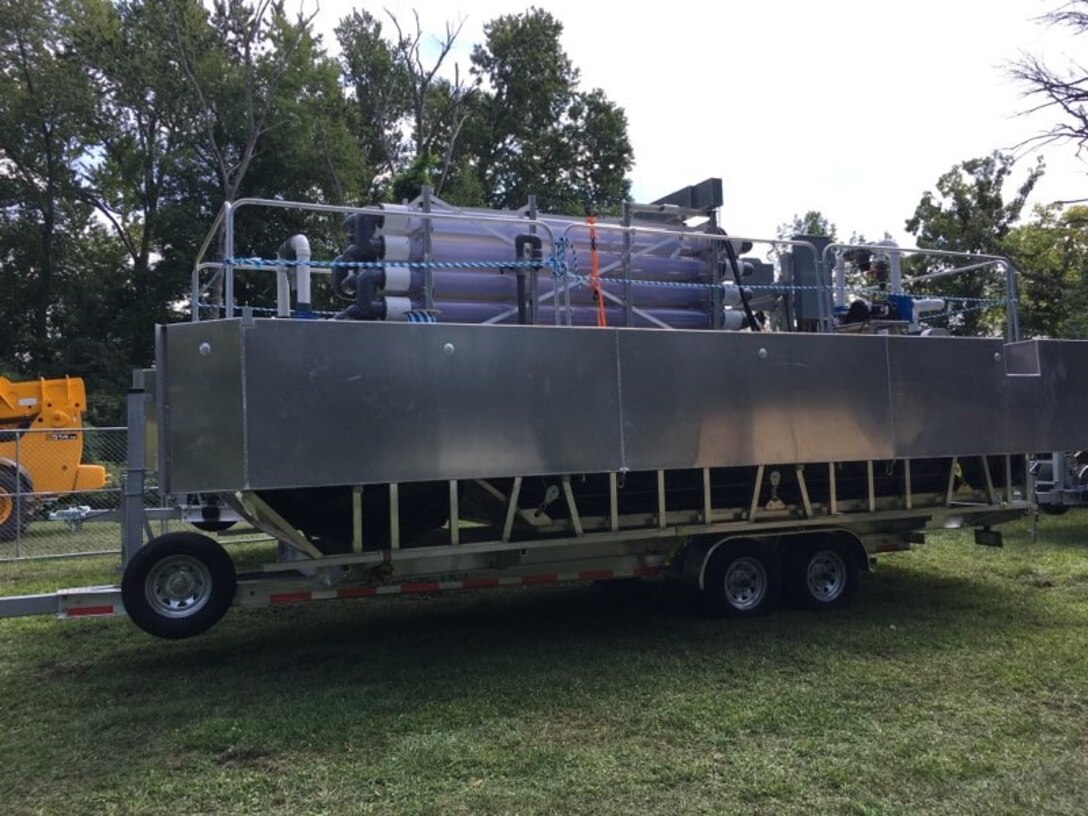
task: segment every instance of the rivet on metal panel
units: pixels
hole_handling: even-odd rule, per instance
[[[455,346],[451,343],[447,343],[443,346],[443,350],[446,355],[452,355],[455,351]]]
[[[995,352],[993,356],[994,361],[996,362],[1000,362],[1002,358],[1002,356],[1000,352]]]
[[[207,356],[211,354],[212,348],[211,344],[207,342],[204,342],[199,345],[198,351],[201,356]]]
[[[768,355],[768,352],[766,348],[760,348],[758,352],[759,359],[767,359]]]

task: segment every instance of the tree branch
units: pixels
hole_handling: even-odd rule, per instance
[[[175,0],[171,0],[167,7],[178,49],[179,59],[188,82],[194,90],[201,108],[201,118],[211,150],[211,154],[217,165],[225,189],[228,178],[226,162],[217,142],[211,120],[217,118],[208,103],[197,79],[184,44],[175,6]]]
[[[231,169],[233,177],[229,184],[229,198],[233,200],[255,154],[257,143],[262,133],[266,132],[265,122],[275,100],[276,92],[290,65],[290,61],[317,14],[317,9],[308,17],[304,17],[300,11],[293,40],[284,48],[274,69],[273,76],[266,89],[259,115],[255,112],[254,98],[255,84],[255,74],[252,56],[252,45],[260,33],[261,18],[267,11],[271,0],[265,0],[258,8],[248,32],[245,46],[247,118],[249,129],[239,162]]]
[[[113,227],[118,237],[124,245],[127,253],[135,265],[140,259],[139,251],[122,224],[117,219],[112,210],[99,195],[95,194],[88,190],[83,190],[78,193],[79,198],[90,204],[106,218]]]

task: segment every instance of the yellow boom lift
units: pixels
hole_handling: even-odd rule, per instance
[[[82,415],[86,405],[85,387],[81,378],[43,379],[19,382],[0,377],[0,541],[13,539],[26,528],[37,505],[62,493],[101,489],[107,480],[104,466],[82,464],[83,447]]]

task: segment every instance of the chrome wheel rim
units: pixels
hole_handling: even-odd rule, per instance
[[[727,568],[724,578],[724,591],[727,602],[734,608],[741,611],[747,611],[758,607],[766,595],[768,587],[768,579],[765,567],[758,559],[748,556],[735,559]]]
[[[806,572],[806,583],[809,594],[815,599],[822,602],[831,602],[838,598],[845,590],[847,579],[847,569],[844,560],[837,552],[830,550],[825,550],[815,553],[809,560]]]
[[[148,603],[157,614],[170,618],[183,618],[193,615],[205,606],[210,598],[212,589],[212,577],[206,565],[198,559],[188,555],[174,555],[162,560],[151,569],[145,582],[145,593]]]

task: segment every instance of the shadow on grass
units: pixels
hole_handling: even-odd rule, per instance
[[[356,656],[379,674],[385,662],[402,664],[404,654],[426,651],[432,658],[458,660],[470,655],[533,652],[551,657],[565,649],[592,648],[600,658],[613,651],[721,641],[748,642],[755,648],[767,636],[781,643],[811,643],[813,638],[837,641],[848,631],[850,642],[865,645],[865,633],[893,626],[950,627],[939,639],[907,644],[911,650],[976,642],[980,635],[1007,635],[1045,623],[1052,614],[1016,588],[974,579],[918,571],[905,564],[882,563],[878,574],[864,575],[860,592],[851,609],[823,614],[782,608],[769,616],[751,620],[712,620],[698,615],[682,587],[667,581],[619,581],[587,586],[479,591],[430,597],[318,603],[261,610],[233,610],[208,634],[183,642],[157,642],[131,628],[116,646],[128,653],[125,666],[164,675],[216,666],[244,666],[252,659],[270,661],[269,667],[303,667],[311,663]],[[71,624],[56,624],[57,634]]]
[[[593,685],[603,672],[624,675],[644,662],[703,653],[713,657],[703,665],[717,667],[727,660],[770,663],[798,658],[810,663],[852,654],[909,659],[995,640],[1004,641],[1052,621],[1054,613],[1034,599],[1030,591],[977,580],[918,572],[907,566],[883,566],[878,574],[866,576],[853,608],[828,614],[782,609],[767,617],[750,620],[712,620],[698,615],[683,588],[668,582],[619,582],[587,587],[488,591],[429,598],[331,603],[257,611],[233,611],[211,634],[174,644],[152,641],[133,631],[119,643],[118,665],[153,682],[236,669],[254,688],[279,688],[287,676],[303,682],[298,691],[304,694],[341,684],[347,675],[381,684],[438,681],[447,692],[456,692],[457,677],[497,688],[527,677],[574,675]],[[685,661],[698,673],[699,660]]]

